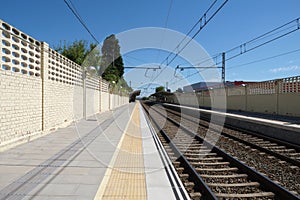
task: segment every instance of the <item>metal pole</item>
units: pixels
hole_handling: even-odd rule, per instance
[[[223,52],[222,55],[222,81],[224,85],[225,83],[225,52]]]

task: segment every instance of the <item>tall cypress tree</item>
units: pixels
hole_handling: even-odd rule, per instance
[[[123,76],[124,72],[124,65],[122,57],[120,53],[120,49],[119,42],[116,38],[115,35],[112,34],[105,39],[101,50],[102,52],[101,66],[100,75],[106,80],[111,82],[113,81],[118,82],[121,77]]]

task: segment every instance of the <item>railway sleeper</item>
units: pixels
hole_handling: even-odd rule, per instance
[[[173,153],[173,150],[170,148],[168,148],[164,147],[167,153],[170,154],[168,153]]]
[[[175,135],[177,139],[184,140],[193,140],[193,138],[189,136],[184,134],[183,132],[179,132],[175,134],[174,131],[170,133],[174,133],[169,136],[175,137]]]
[[[182,174],[184,170],[184,168],[182,167],[176,167],[176,171],[180,174]]]
[[[212,152],[210,151],[212,150],[203,151],[197,150],[187,149],[181,148],[183,149],[178,149],[185,155],[190,155],[192,158],[193,156],[196,157],[202,156],[201,157],[206,155]]]
[[[260,183],[256,182],[246,182],[242,183],[208,183],[206,184],[210,187],[259,187],[260,185]]]
[[[293,149],[271,149],[276,152],[286,153],[293,152],[297,152]]]
[[[194,192],[189,194],[191,198],[191,199],[196,200],[200,200],[202,195],[201,194],[200,192]]]
[[[199,144],[198,140],[197,142],[190,143],[192,142],[182,143],[178,144],[178,146],[184,146],[188,145],[191,146],[191,145],[195,146],[199,146],[199,147],[203,146],[203,144]]]
[[[172,152],[173,151],[171,147],[168,145],[164,145],[164,149],[168,152]]]
[[[187,191],[190,192],[194,192],[194,190],[195,184],[193,182],[187,181],[183,183],[185,184],[184,185]]]
[[[193,165],[198,166],[202,166],[200,165],[207,166],[219,166],[217,167],[223,166],[227,166],[231,163],[227,162],[198,162]]]
[[[180,162],[176,160],[172,162],[175,167],[180,166]]]
[[[253,140],[256,141],[257,144],[264,144],[268,146],[277,146],[279,145],[275,143],[270,141],[266,140],[261,141]],[[242,139],[244,139],[243,137]]]
[[[202,157],[209,153],[210,151],[211,153],[211,150],[208,150],[204,151],[200,151],[194,152],[196,151],[188,152],[189,153],[184,152],[184,155],[190,157]]]
[[[182,146],[188,147],[193,146],[193,141],[189,140],[187,140],[183,141],[177,138],[175,138],[177,139],[173,138],[173,142],[175,143],[177,147],[184,147]]]
[[[272,146],[267,148],[271,149],[287,149],[287,147],[283,146]],[[292,150],[296,151],[293,149],[292,149]]]
[[[221,183],[225,184],[225,183],[229,184],[238,183],[242,183],[249,182],[248,177],[246,174],[241,174],[244,176],[237,176],[240,174],[234,174],[232,175],[201,175],[201,176],[206,183]]]
[[[298,153],[287,153],[288,157],[289,156],[299,157],[300,159],[300,153],[296,152]]]
[[[180,149],[183,148],[187,149],[185,148],[192,149],[200,150],[203,149],[207,149],[207,147],[202,146],[198,146],[191,144],[185,144],[183,145],[178,145],[176,146]]]
[[[264,141],[264,139],[256,137],[257,136],[252,136],[252,139],[258,141]]]
[[[236,194],[220,193],[215,193],[216,197],[220,198],[229,199],[234,199],[247,198],[256,199],[254,198],[261,199],[271,199],[269,198],[273,199],[275,195],[273,194],[275,193],[269,192],[260,192],[256,193],[240,194]]]
[[[196,167],[196,170],[200,172],[221,172],[225,173],[224,172],[228,173],[230,172],[234,172],[238,171],[238,168],[234,167],[218,168],[202,168]]]
[[[212,150],[207,150],[196,148],[191,148],[187,146],[188,147],[179,147],[178,149],[183,152],[189,151],[192,152],[201,152],[199,153],[204,152],[209,152]]]
[[[212,149],[207,149],[207,146],[206,148],[202,148],[190,146],[185,148],[189,149],[187,150],[191,150],[199,152],[210,152],[211,150]]]
[[[228,134],[238,136],[242,138],[243,139],[252,139],[253,137],[253,136],[245,134],[246,133],[236,132],[232,132],[232,130],[227,129],[223,132],[226,132]]]
[[[202,160],[206,158],[213,158],[217,156],[217,154],[215,153],[208,153],[204,154],[198,154],[197,153],[198,157],[192,157],[188,160],[193,161],[197,161]],[[190,153],[186,151],[185,153]]]
[[[180,175],[179,173],[180,178],[184,180],[185,181],[187,181],[189,178],[189,174],[185,173],[181,173]]]
[[[229,168],[228,164],[223,164],[209,165],[196,164],[195,166],[194,164],[195,167],[203,169],[208,169],[206,168],[211,169],[209,168],[213,169],[217,169],[220,168],[218,169],[223,168],[221,169],[225,168]]]
[[[223,179],[228,178],[246,178],[249,176],[246,174],[233,174],[231,175],[202,175],[203,178],[225,178]]]
[[[208,184],[212,183],[213,184],[220,184],[218,183],[227,184],[242,184],[248,182],[248,179],[246,178],[235,178],[219,179],[211,179],[203,178],[204,181]]]
[[[217,186],[213,186],[215,187],[210,187],[213,192],[216,193],[223,193],[240,194],[245,194],[254,193],[265,192],[265,191],[260,189],[259,187],[255,186],[251,186],[235,187],[227,187]]]
[[[176,156],[169,156],[169,157],[171,161],[175,161],[179,158]]]
[[[267,142],[262,139],[249,139],[246,141],[253,143],[259,144],[260,143],[264,144]]]
[[[278,144],[269,142],[270,141],[267,141],[263,143],[258,142],[260,143],[256,143],[258,144],[263,145],[266,147],[273,147],[278,146]]]
[[[192,164],[195,163],[202,161],[206,161],[205,162],[209,161],[213,162],[216,161],[220,161],[224,159],[222,157],[218,157],[214,156],[212,157],[199,157],[199,158],[196,162],[194,161],[191,162]]]

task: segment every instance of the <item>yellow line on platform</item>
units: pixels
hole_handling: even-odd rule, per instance
[[[109,166],[94,199],[94,200],[105,199],[147,199],[146,185],[146,181],[144,169],[144,161],[142,143],[142,138],[141,133],[140,122],[139,103],[136,103],[130,119],[119,143],[117,149],[114,154]]]

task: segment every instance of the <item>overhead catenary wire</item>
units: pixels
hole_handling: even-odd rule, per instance
[[[195,24],[185,36],[179,43],[172,52],[170,52],[168,56],[162,61],[161,65],[162,65],[166,62],[167,62],[165,66],[160,72],[154,79],[154,80],[171,64],[178,56],[189,44],[201,31],[212,19],[225,5],[229,0],[225,0],[212,15],[208,18],[207,19],[208,14],[217,2],[219,0],[215,0],[206,11],[202,16]],[[199,24],[200,26],[200,27],[196,32],[194,35],[192,35],[182,48],[176,52],[172,59],[169,61],[170,56],[178,49],[189,36]]]
[[[261,62],[269,60],[280,57],[294,53],[299,52],[300,52],[300,49],[295,49],[297,50],[294,50],[283,53],[268,57],[260,59],[250,62],[238,65],[232,66],[226,69],[228,69],[229,70],[235,68],[241,67],[252,64]],[[172,85],[176,83],[177,83],[182,80],[193,76],[197,74],[202,71],[206,70],[207,69],[204,69],[200,71],[197,71],[187,76],[183,77],[176,81],[170,83],[170,85]]]
[[[209,7],[206,11],[188,32],[185,36],[179,43],[172,52],[170,52],[168,56],[161,62],[160,66],[164,65],[165,62],[167,62],[166,64],[155,77],[150,80],[153,81],[157,79],[162,73],[178,56],[190,43],[203,29],[216,15],[226,4],[229,0],[225,0],[209,17],[209,13],[214,7],[218,1],[219,0],[215,0]],[[193,32],[197,26],[200,26],[198,30],[191,36],[189,35]],[[188,37],[190,39],[178,50],[179,48]],[[169,61],[170,56],[172,55],[175,54],[171,60]],[[148,87],[150,87],[150,84],[148,84]]]
[[[226,54],[230,54],[233,51],[233,55],[226,57],[226,61],[230,60],[248,52],[256,49],[267,44],[277,40],[290,34],[300,29],[300,25],[299,22],[300,18],[297,18],[293,20],[267,32],[255,38],[248,41],[225,52]],[[272,38],[268,40],[264,41],[264,39],[269,37],[272,37]],[[274,36],[282,32],[284,32],[282,34],[275,37],[271,36]],[[256,45],[252,46],[249,45],[254,43],[255,44],[256,42]],[[234,53],[235,50],[239,51]],[[215,63],[217,64],[215,65],[219,64],[221,63]],[[261,41],[263,42],[258,42]]]
[[[300,49],[295,49],[297,50],[294,50],[283,53],[268,57],[260,59],[246,63],[241,64],[232,66],[228,68],[227,69],[229,70],[235,68],[241,67],[252,64],[261,62],[269,60],[280,57],[294,53],[299,52],[300,50]]]
[[[167,12],[167,16],[164,24],[164,28],[168,28],[167,27],[169,20],[170,15],[173,4],[173,1],[175,0],[170,0],[170,4]],[[160,47],[161,47],[164,39],[164,34],[163,35],[160,43]],[[161,51],[159,48],[158,53],[156,59],[157,60],[160,55]],[[165,33],[165,29],[164,31],[163,33]]]
[[[166,28],[168,24],[169,18],[173,4],[174,0],[170,0],[170,4],[168,9],[167,16],[164,26]]]
[[[79,13],[74,5],[71,0],[64,0],[64,1],[67,6],[71,11],[73,14],[78,20],[90,35],[95,41],[97,44],[101,44],[100,43],[95,36],[90,30],[84,21],[81,17]]]
[[[293,20],[275,28],[263,34],[237,46],[226,51],[225,50],[225,54],[229,54],[233,52],[232,56],[228,56],[225,60],[226,61],[233,59],[246,53],[250,51],[252,51],[258,48],[288,35],[300,29],[300,17]],[[184,78],[188,78],[195,75],[199,73],[199,71],[198,71],[188,76],[183,78],[178,81],[180,81],[184,79]],[[203,61],[195,65],[199,65],[208,60],[203,60]],[[215,65],[217,65],[221,63],[221,61],[215,63]],[[272,38],[268,40],[263,40],[270,37],[272,37]],[[257,44],[253,46],[252,45],[249,49],[250,44]],[[174,82],[169,85],[175,84],[177,82]],[[273,57],[275,58],[277,56],[272,56],[270,59]],[[283,33],[279,36],[278,33]],[[217,59],[217,56],[213,58]],[[220,54],[217,55],[221,55],[221,52]]]

